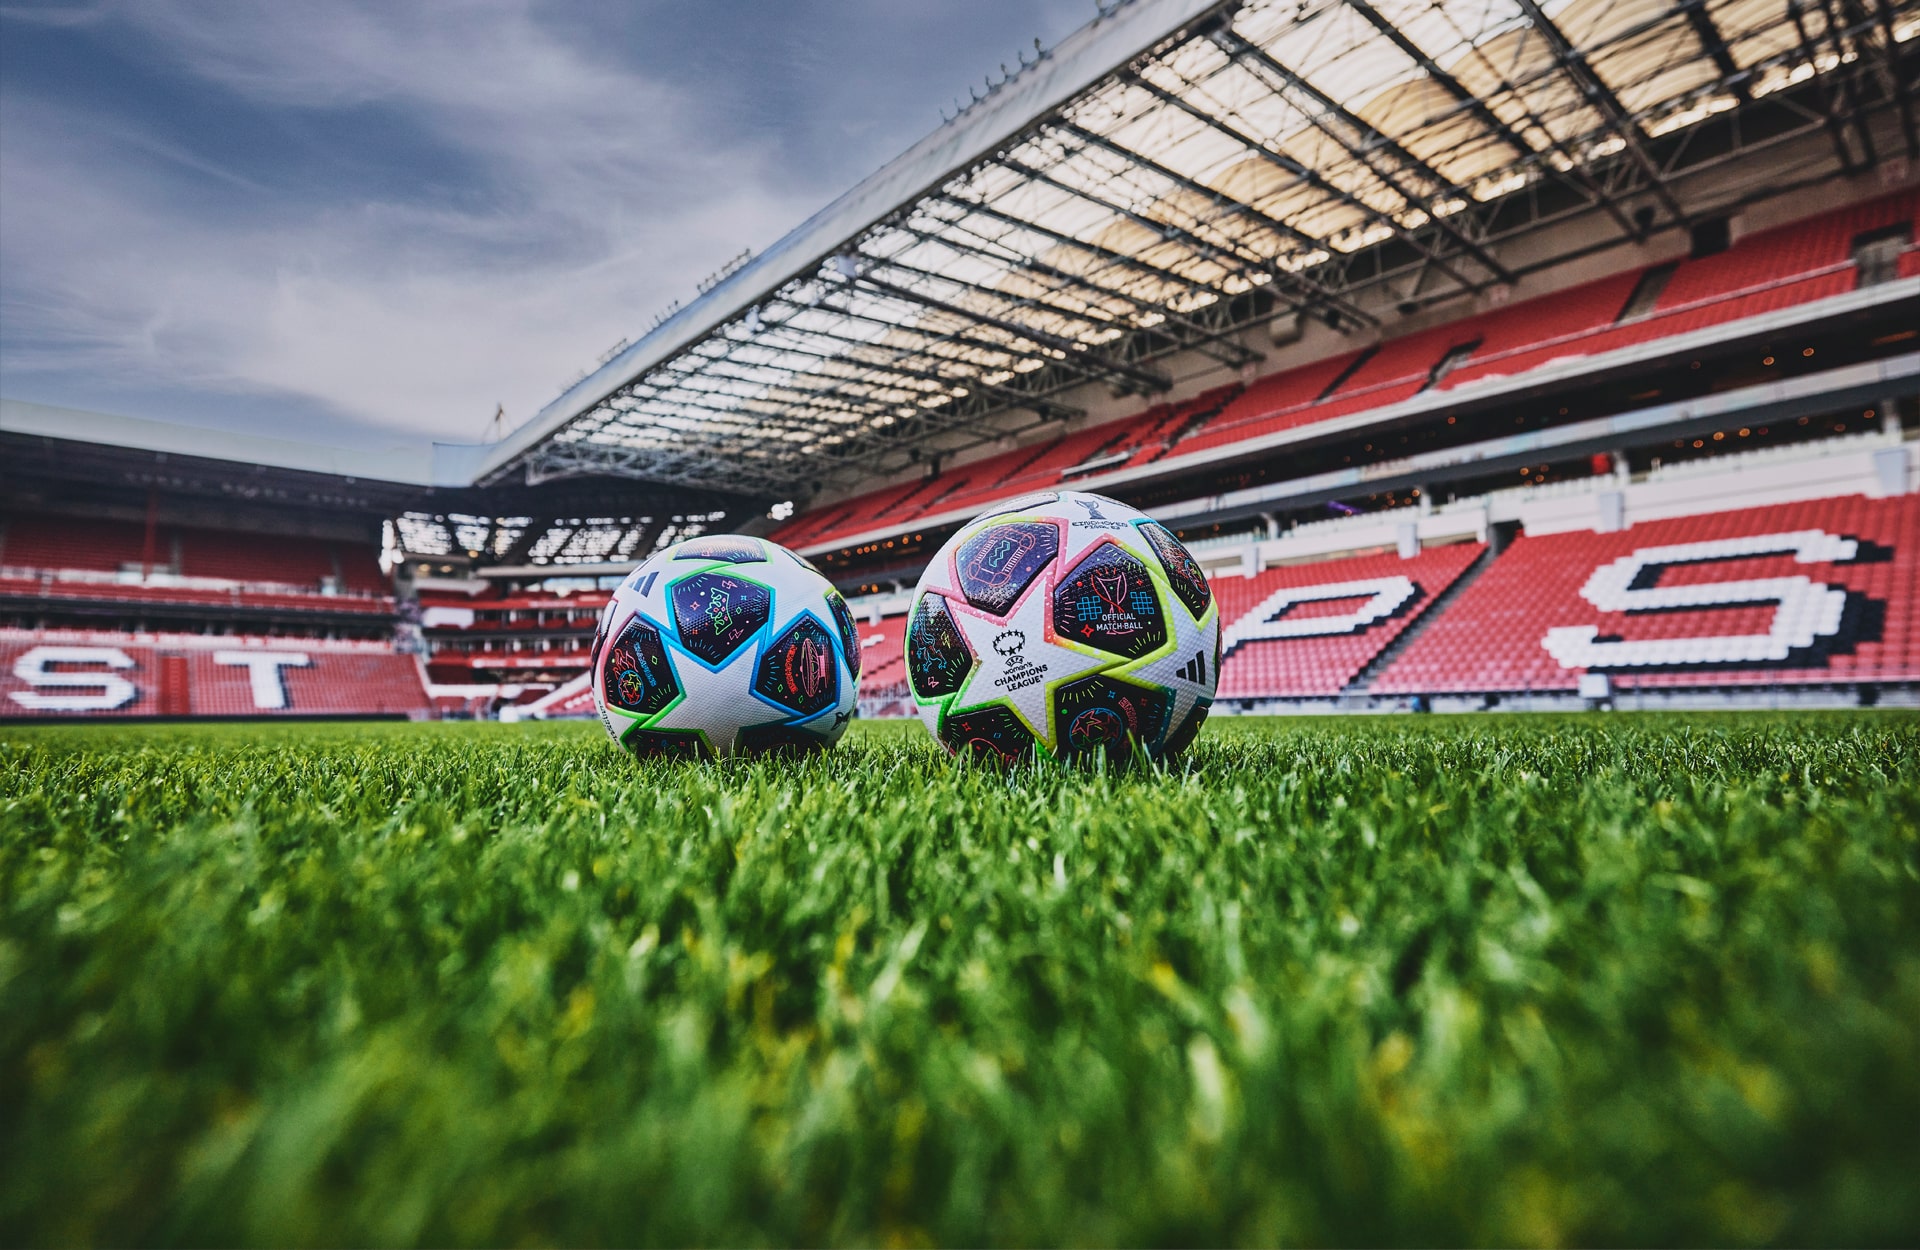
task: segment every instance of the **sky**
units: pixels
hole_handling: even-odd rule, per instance
[[[0,397],[352,447],[484,439],[498,405],[512,426],[530,417],[621,338],[638,338],[658,312],[746,247],[757,253],[941,123],[941,113],[1039,38],[1048,47],[1095,16],[1094,0],[630,0],[584,3],[505,0],[426,4],[339,0],[126,0],[108,3],[0,2]]]

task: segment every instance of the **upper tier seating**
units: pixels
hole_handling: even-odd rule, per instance
[[[1515,375],[1565,357],[1590,355],[1687,332],[1853,290],[1856,279],[1851,247],[1859,235],[1905,222],[1911,229],[1920,213],[1920,193],[1907,191],[1749,236],[1722,253],[1678,263],[1648,314],[1616,321],[1640,276],[1633,273],[1504,310],[1505,315],[1536,316],[1549,312],[1546,306],[1573,297],[1590,304],[1593,317],[1605,312],[1604,319],[1558,330],[1542,317],[1528,346],[1524,321],[1519,322],[1522,341],[1502,349],[1490,337],[1465,365],[1451,373],[1443,385],[1452,388],[1482,377]],[[1914,252],[1906,252],[1900,262],[1902,275]]]
[[[1744,238],[1722,253],[1676,264],[1647,313],[1623,317],[1644,273],[1637,269],[1268,375],[1235,394],[1231,388],[968,464],[911,484],[896,485],[794,518],[774,532],[773,539],[797,548],[851,537],[873,529],[957,510],[977,510],[1027,492],[1074,484],[1062,471],[1092,461],[1101,472],[1204,452],[1406,400],[1432,387],[1447,391],[1487,379],[1518,375],[1563,359],[1587,356],[1671,336],[1852,290],[1858,277],[1851,250],[1860,235],[1905,223],[1912,229],[1920,212],[1920,193],[1905,191]],[[1895,268],[1900,276],[1920,276],[1920,248],[1899,255]]]
[[[789,546],[805,545],[835,537],[849,537],[881,525],[960,509],[983,508],[995,501],[1072,484],[1075,469],[1088,464],[1090,473],[1150,462],[1164,456],[1188,425],[1213,413],[1238,390],[1228,386],[1210,391],[1183,403],[1158,406],[1128,418],[993,456],[920,481],[867,493],[790,521],[772,533],[773,540]]]
[[[391,590],[379,567],[377,550],[365,544],[173,526],[158,526],[149,550],[144,524],[133,522],[33,515],[6,516],[0,535],[0,566],[16,569],[118,573],[151,562],[150,571],[318,593],[323,580],[338,577],[343,590],[360,595],[387,595]],[[121,587],[133,599],[133,588]]]
[[[1408,560],[1393,554],[1356,557],[1266,570],[1252,578],[1224,577],[1212,582],[1220,607],[1223,654],[1217,698],[1336,696],[1482,554],[1484,546],[1470,543],[1429,549]],[[1261,625],[1299,630],[1301,636],[1257,638]],[[1290,603],[1276,599],[1284,591],[1295,596]],[[1315,628],[1339,632],[1310,633]]]
[[[13,515],[5,517],[0,539],[0,566],[34,569],[69,569],[118,572],[127,564],[138,565],[143,555],[144,527],[136,523],[34,515]],[[158,547],[154,556],[158,562],[167,560],[167,548]]]
[[[345,590],[374,594],[388,593],[388,586],[378,567],[377,551],[368,546],[314,539],[242,534],[196,529],[163,530],[180,537],[181,575],[224,578],[246,582],[271,582],[318,587],[322,579],[338,575]]]
[[[1310,414],[1317,400],[1361,354],[1352,352],[1259,379],[1223,408],[1213,419],[1200,425],[1177,444],[1179,454],[1187,454],[1272,433],[1319,418]]]
[[[424,715],[430,706],[418,662],[381,644],[128,634],[111,632],[0,630],[0,715],[64,717],[131,716],[263,716]],[[73,685],[48,679],[71,672]]]
[[[1852,496],[1647,523],[1616,533],[1579,532],[1516,540],[1373,684],[1374,693],[1485,693],[1575,690],[1582,670],[1608,671],[1620,688],[1920,680],[1920,497],[1874,500]],[[1638,575],[1622,561],[1633,553],[1767,535],[1798,535],[1808,562],[1799,561],[1779,538],[1741,555],[1736,548],[1701,547],[1654,557]],[[1762,588],[1726,596],[1742,602],[1711,607],[1712,591],[1692,591],[1663,604],[1657,591],[1761,579],[1794,579],[1785,603]],[[1606,603],[1623,603],[1634,611],[1604,610],[1582,593],[1584,586]],[[1854,540],[1854,555],[1844,557],[1843,540]],[[1620,586],[1606,586],[1609,567]]]

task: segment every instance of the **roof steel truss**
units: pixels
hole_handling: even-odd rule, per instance
[[[1653,222],[1630,202],[1653,200],[1671,225],[1686,221],[1678,180],[1824,126],[1843,170],[1875,160],[1867,113],[1893,108],[1912,151],[1911,54],[1917,0],[1246,0],[1219,5],[1014,133],[1005,143],[890,212],[671,356],[623,380],[557,426],[510,465],[532,479],[599,473],[777,497],[1003,437],[1013,428],[1077,415],[1068,392],[1090,384],[1147,397],[1167,389],[1163,358],[1195,349],[1236,365],[1259,359],[1237,332],[1283,312],[1312,316],[1338,328],[1366,327],[1386,303],[1438,299],[1516,278],[1499,251],[1503,240],[1577,214],[1602,213],[1622,234],[1643,235]],[[1724,114],[1713,144],[1692,144],[1701,124]]]

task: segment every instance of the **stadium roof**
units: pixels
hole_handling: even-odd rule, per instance
[[[1686,222],[1678,182],[1768,145],[1826,130],[1834,168],[1851,173],[1875,160],[1866,110],[1897,105],[1910,148],[1915,141],[1901,46],[1920,30],[1915,0],[1134,0],[1104,13],[576,385],[486,456],[480,480],[598,474],[767,494],[804,493],[824,480],[902,469],[929,438],[984,442],[1016,408],[1044,420],[1075,415],[1065,397],[1088,382],[1146,396],[1168,389],[1163,359],[1196,348],[1232,366],[1258,359],[1234,338],[1243,327],[1294,311],[1342,329],[1367,329],[1386,305],[1417,306],[1515,280],[1501,244],[1551,222],[1589,215],[1617,241]]]
[[[420,443],[373,452],[0,398],[0,435],[27,436],[152,451],[173,455],[333,475],[347,478],[421,485],[466,485],[472,476],[471,451],[465,447]]]

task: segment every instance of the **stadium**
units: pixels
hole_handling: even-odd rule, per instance
[[[8,398],[0,403],[0,1065],[1,1217],[20,1242],[1909,1242],[1920,1230],[1920,721],[1920,8],[1893,0],[1123,1],[998,77],[934,131],[758,254],[744,254],[529,418],[492,441],[377,455]],[[1220,608],[1213,719],[1181,760],[1131,772],[969,768],[914,726],[907,635],[915,583],[950,536],[1009,501],[1071,489],[1141,509],[1187,545]],[[861,724],[823,757],[696,766],[633,760],[603,741],[590,669],[608,598],[647,556],[709,533],[767,538],[816,565],[852,610]]]

